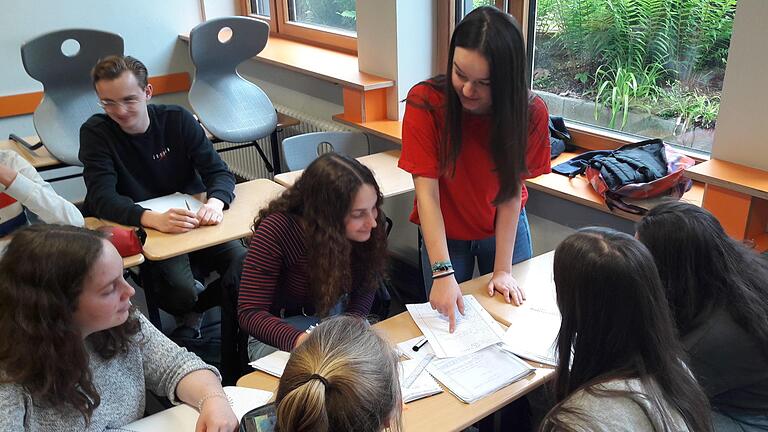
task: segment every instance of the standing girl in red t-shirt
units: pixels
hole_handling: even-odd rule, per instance
[[[455,325],[455,310],[463,311],[463,303],[458,283],[471,279],[476,261],[481,274],[494,273],[488,288],[489,296],[498,290],[507,300],[518,306],[525,299],[524,293],[511,275],[511,264],[530,258],[532,251],[529,229],[524,207],[528,195],[522,181],[550,171],[550,152],[547,109],[543,101],[529,91],[526,69],[527,62],[522,34],[514,18],[492,7],[481,7],[468,14],[456,28],[451,39],[446,74],[418,84],[409,91],[404,120],[400,167],[413,174],[416,193],[415,207],[410,220],[420,225],[423,238],[421,252],[425,284],[432,306],[449,317],[451,332]]]

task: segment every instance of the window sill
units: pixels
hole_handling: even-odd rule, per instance
[[[274,36],[270,36],[267,44],[263,51],[253,58],[256,60],[307,75],[351,89],[363,92],[391,87],[394,85],[394,81],[359,71],[357,56],[350,54],[306,44],[287,39]],[[179,39],[189,42],[189,34],[180,34]]]

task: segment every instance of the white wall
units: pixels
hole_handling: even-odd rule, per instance
[[[768,170],[768,151],[766,151],[766,135],[764,126],[768,117],[768,91],[765,80],[768,69],[768,50],[766,26],[768,19],[768,0],[738,0],[737,8],[723,89],[722,103],[718,118],[712,154],[714,158],[726,160],[764,170]]]

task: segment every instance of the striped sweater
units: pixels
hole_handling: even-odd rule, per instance
[[[281,213],[275,213],[268,216],[262,221],[250,242],[250,247],[244,262],[240,286],[238,304],[238,315],[240,326],[258,340],[285,351],[291,351],[302,332],[283,322],[280,318],[280,311],[284,308],[289,314],[304,311],[308,316],[314,313],[314,302],[310,292],[308,271],[307,252],[303,229],[295,216]],[[346,313],[364,316],[369,313],[375,293],[353,290],[350,295]],[[353,281],[353,287],[360,286]]]

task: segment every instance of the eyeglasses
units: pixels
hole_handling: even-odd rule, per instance
[[[127,110],[133,110],[143,100],[137,99],[129,99],[121,102],[117,101],[107,100],[99,100],[97,104],[105,110],[114,110],[120,107],[124,108]]]

